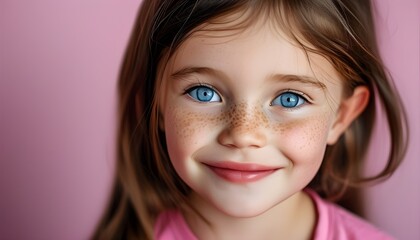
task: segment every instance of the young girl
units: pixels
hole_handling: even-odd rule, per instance
[[[406,143],[406,123],[400,100],[385,72],[376,47],[370,2],[366,0],[280,0],[206,1],[144,0],[123,63],[119,85],[119,124],[117,172],[112,200],[93,238],[98,239],[386,239],[390,238],[361,219],[324,199],[337,200],[351,187],[386,178],[394,172],[404,155]],[[377,109],[375,99],[381,104],[387,117],[392,143],[386,167],[375,176],[361,177],[362,161],[368,147]]]

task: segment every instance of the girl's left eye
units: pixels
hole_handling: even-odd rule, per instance
[[[285,108],[294,108],[299,106],[305,103],[306,101],[303,97],[296,93],[292,92],[289,91],[281,94],[272,101],[272,105],[279,105]]]
[[[221,98],[220,97],[216,91],[209,87],[205,86],[196,86],[186,91],[186,93],[194,99],[200,102],[221,102]]]

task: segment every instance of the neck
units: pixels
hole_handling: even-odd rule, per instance
[[[305,192],[298,192],[265,212],[257,216],[244,218],[233,217],[225,214],[214,207],[205,200],[194,194],[190,198],[193,206],[198,212],[189,211],[183,212],[186,220],[191,229],[199,239],[261,239],[286,239],[310,239],[316,222],[316,211],[311,199]]]

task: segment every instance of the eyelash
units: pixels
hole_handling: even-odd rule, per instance
[[[190,94],[195,90],[199,89],[200,88],[207,88],[214,92],[214,93],[217,97],[220,100],[218,102],[222,102],[221,94],[219,94],[219,93],[213,86],[205,84],[200,83],[200,84],[187,87],[188,88],[184,89],[183,95],[189,95],[189,97],[194,99],[195,101],[205,103],[211,102],[215,102],[217,101],[206,101],[197,99]],[[215,95],[212,95],[210,100],[214,98],[212,97]]]
[[[311,103],[310,98],[308,95],[302,92],[290,89],[287,89],[277,94],[275,98],[270,102],[270,106],[276,106],[274,103],[275,100],[279,98],[283,95],[289,93],[295,95],[299,98],[297,103],[295,103],[300,105],[292,106],[293,107],[280,106],[284,109],[291,111],[298,109],[303,105],[309,104]],[[303,102],[304,103],[299,104],[300,100],[301,98]]]

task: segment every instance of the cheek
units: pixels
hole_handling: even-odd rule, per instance
[[[221,117],[213,116],[209,114],[186,111],[184,107],[174,107],[168,106],[168,107],[164,114],[165,128],[166,142],[169,156],[171,162],[181,179],[190,186],[194,186],[196,182],[200,182],[202,176],[200,173],[199,165],[192,161],[196,152],[208,144],[211,140],[215,138],[215,133],[214,129],[221,120]]]
[[[169,143],[176,142],[180,143],[189,142],[196,132],[199,129],[204,127],[206,123],[202,122],[198,123],[193,115],[179,108],[169,108],[165,113],[165,132],[167,136],[167,142]]]
[[[166,140],[168,149],[169,156],[174,163],[190,158],[193,153],[211,139],[213,138],[214,131],[211,131],[220,119],[209,114],[187,111],[182,107],[174,107],[168,106],[164,114]]]
[[[186,146],[191,146],[192,142],[194,142],[194,137],[193,137],[196,133],[197,127],[194,127],[194,124],[190,124],[193,117],[181,109],[177,108],[168,107],[164,114],[165,124],[165,129],[166,141],[168,149],[169,154],[171,159],[177,159],[181,158],[189,152],[188,147]]]
[[[200,113],[190,111],[186,111],[185,108],[179,107],[168,107],[164,115],[165,117],[165,132],[167,136],[167,141],[172,143],[171,139],[183,144],[197,144],[200,140],[204,140],[209,137],[207,131],[219,121],[221,117],[215,117],[210,114]]]
[[[317,166],[319,165],[323,158],[327,142],[327,138],[331,123],[331,119],[327,113],[315,116],[301,119],[288,123],[281,124],[275,128],[278,137],[277,142],[287,157],[289,157],[294,164],[305,163],[315,164]]]

